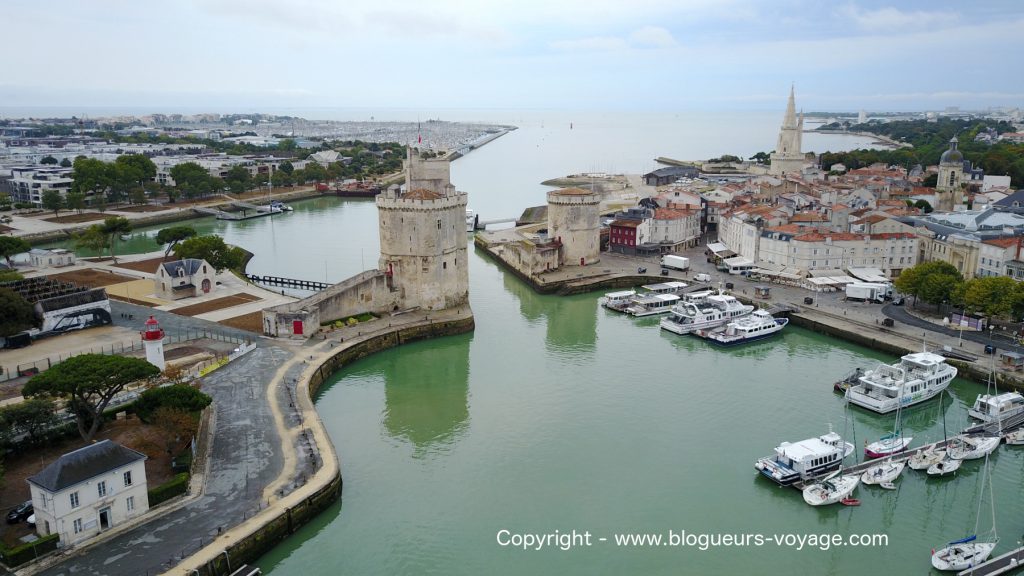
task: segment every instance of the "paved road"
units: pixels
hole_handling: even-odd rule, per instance
[[[988,332],[962,331],[956,329],[944,327],[910,314],[904,307],[887,304],[882,309],[883,313],[895,321],[922,328],[951,337],[984,345],[992,344],[1000,350],[1010,350],[1020,353],[1024,353],[1024,347],[1018,345],[998,336],[993,339]]]
[[[278,477],[282,469],[281,440],[274,423],[270,406],[265,397],[267,387],[281,365],[294,357],[293,351],[261,341],[257,349],[242,358],[204,378],[203,389],[214,398],[216,413],[214,427],[216,439],[213,443],[204,495],[168,515],[89,548],[87,552],[39,573],[47,576],[70,575],[123,576],[160,573],[209,542],[221,526],[227,528],[255,514],[264,498],[262,489]],[[199,320],[157,314],[161,323],[179,329],[208,327],[209,323]],[[282,387],[275,395],[278,406],[282,406],[289,426],[295,423],[294,412],[288,409],[288,391]],[[121,307],[130,306],[136,322],[151,312],[147,308],[118,303],[115,308],[115,321],[120,323]]]

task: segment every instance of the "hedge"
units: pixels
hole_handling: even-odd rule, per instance
[[[2,551],[2,556],[5,564],[9,567],[13,568],[34,560],[39,557],[57,549],[59,540],[59,535],[55,533],[40,538],[36,540],[11,548]]]
[[[154,507],[174,497],[184,494],[187,490],[190,476],[188,472],[183,472],[176,475],[168,482],[148,491],[149,506]]]

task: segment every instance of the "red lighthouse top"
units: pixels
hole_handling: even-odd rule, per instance
[[[145,323],[145,330],[142,334],[142,339],[146,341],[162,340],[164,336],[164,332],[160,327],[158,322],[151,315]]]

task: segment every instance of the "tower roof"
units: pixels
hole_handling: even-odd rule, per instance
[[[442,198],[442,195],[434,191],[422,188],[417,188],[406,193],[402,196],[404,199],[423,200],[436,200]]]
[[[562,196],[575,196],[590,195],[595,193],[581,188],[575,187],[571,187],[569,188],[565,188],[553,191],[551,194]]]
[[[954,135],[949,142],[950,144],[949,148],[940,156],[940,164],[962,164],[964,159],[963,154],[957,149],[958,141],[957,137]]]

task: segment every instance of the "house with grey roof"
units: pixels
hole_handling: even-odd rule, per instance
[[[28,478],[36,520],[36,532],[42,536],[58,533],[62,546],[74,545],[146,513],[149,508],[147,482],[144,463],[147,458],[144,454],[108,440],[103,440],[63,455],[34,476]]]
[[[162,262],[157,269],[154,279],[156,297],[167,300],[176,300],[210,293],[215,285],[215,269],[204,260],[190,258],[169,262]]]

